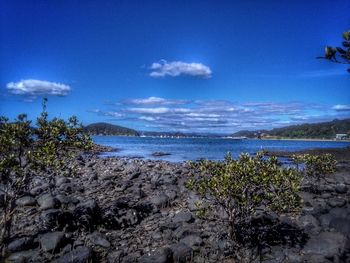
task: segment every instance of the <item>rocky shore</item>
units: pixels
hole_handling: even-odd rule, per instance
[[[138,159],[114,158],[101,158],[94,154],[80,156],[77,160],[79,170],[77,175],[69,177],[57,177],[51,182],[44,176],[37,175],[31,183],[30,190],[16,201],[18,207],[14,217],[11,241],[8,246],[9,253],[4,262],[80,262],[144,262],[162,263],[169,262],[233,262],[226,226],[220,222],[203,220],[197,217],[195,204],[200,198],[183,186],[193,171],[188,165]],[[305,181],[302,193],[303,207],[299,216],[291,218],[284,216],[264,215],[264,220],[273,221],[283,229],[289,229],[289,235],[283,235],[284,242],[272,242],[264,254],[263,262],[350,262],[350,173],[349,162],[342,160],[336,173],[319,184],[317,194],[309,190],[309,182]]]

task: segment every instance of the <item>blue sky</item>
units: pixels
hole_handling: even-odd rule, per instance
[[[0,6],[0,114],[14,118],[18,113],[27,112],[32,119],[41,111],[41,98],[48,96],[49,100],[48,108],[50,115],[66,118],[71,115],[77,115],[84,124],[100,121],[105,121],[142,130],[168,130],[206,132],[231,132],[243,129],[253,129],[270,128],[292,124],[350,117],[350,77],[345,66],[314,58],[323,54],[324,45],[340,45],[342,31],[350,29],[350,1],[337,0],[281,1],[184,1],[110,1],[2,0]]]

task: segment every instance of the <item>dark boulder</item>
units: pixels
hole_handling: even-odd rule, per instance
[[[38,246],[38,243],[34,241],[35,240],[31,237],[21,237],[10,242],[7,247],[8,251],[12,253],[16,252],[30,249],[34,248]]]
[[[142,258],[138,261],[141,263],[169,263],[173,262],[172,255],[172,250],[168,248],[163,248],[158,250],[157,250],[149,254],[147,254],[141,257]]]
[[[64,246],[64,239],[65,241],[64,233],[62,232],[48,232],[50,233],[46,233],[39,236],[39,240],[40,244],[42,250],[46,252],[54,252],[54,253],[58,251],[58,249]]]
[[[82,246],[75,249],[57,259],[58,260],[52,261],[55,263],[85,263],[90,262],[90,261],[92,258],[92,252],[90,248]]]
[[[99,222],[100,221],[99,208],[97,204],[94,200],[89,200],[85,202],[78,204],[74,210],[74,217],[76,222],[78,226],[84,228],[84,229],[92,231]]]
[[[171,246],[171,249],[173,253],[173,262],[178,263],[182,263],[189,262],[193,257],[193,251],[190,247],[185,244],[181,243],[177,243],[177,244]]]

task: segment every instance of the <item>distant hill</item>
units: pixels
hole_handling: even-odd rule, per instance
[[[139,136],[139,133],[135,130],[120,126],[102,122],[100,123],[95,123],[88,125],[84,127],[85,131],[92,135],[122,135],[135,136]]]
[[[250,138],[262,137],[266,137],[273,136],[271,137],[292,138],[318,138],[331,139],[335,138],[335,134],[350,134],[350,119],[336,120],[338,119],[328,122],[314,123],[310,124],[310,123],[288,126],[280,128],[275,128],[271,130],[260,130],[254,131],[242,130],[231,135],[233,136],[244,136]]]

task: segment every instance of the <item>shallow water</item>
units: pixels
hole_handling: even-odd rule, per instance
[[[179,162],[189,160],[197,160],[202,158],[214,160],[222,160],[227,152],[231,152],[235,158],[242,152],[253,154],[262,149],[277,151],[294,151],[315,148],[340,148],[350,146],[350,142],[338,141],[307,141],[285,140],[266,140],[250,139],[240,140],[217,138],[163,138],[141,137],[113,136],[93,136],[94,143],[109,146],[119,149],[119,151],[102,154],[106,156],[135,157],[140,157],[148,159],[166,160],[172,162]],[[153,157],[151,153],[160,152],[170,153],[170,155],[158,157]]]

